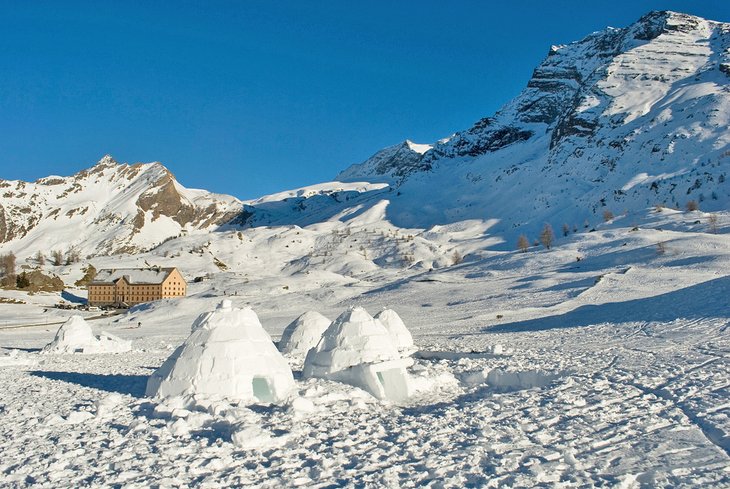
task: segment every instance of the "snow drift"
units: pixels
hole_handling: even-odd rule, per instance
[[[161,398],[192,395],[198,395],[235,399],[250,403],[277,403],[287,398],[295,386],[292,373],[285,359],[275,347],[270,337],[263,328],[255,312],[250,308],[233,308],[230,300],[224,300],[214,312],[201,315],[195,322],[190,336],[162,365],[148,380],[146,396]]]

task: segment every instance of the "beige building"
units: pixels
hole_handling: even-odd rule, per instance
[[[104,306],[108,305],[127,306],[167,298],[182,297],[186,295],[187,284],[177,268],[156,268],[143,269],[101,269],[88,285],[88,306]]]

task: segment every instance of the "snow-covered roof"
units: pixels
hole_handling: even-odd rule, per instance
[[[111,284],[124,277],[127,282],[131,284],[160,284],[177,268],[158,268],[136,269],[132,268],[106,269],[99,270],[90,285]]]

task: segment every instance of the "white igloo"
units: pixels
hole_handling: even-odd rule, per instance
[[[68,319],[58,330],[52,342],[47,345],[42,349],[41,354],[67,354],[78,353],[85,354],[108,353],[121,353],[131,351],[131,341],[122,339],[105,332],[95,336],[90,326],[81,316],[75,315]]]
[[[215,311],[203,314],[195,322],[190,335],[147,381],[146,396],[165,398],[170,397],[199,395],[240,400],[248,403],[265,402],[275,403],[285,400],[295,388],[292,372],[286,360],[276,348],[270,337],[263,328],[255,312],[250,308],[233,308],[230,300],[224,300]]]
[[[283,332],[279,345],[279,350],[283,353],[292,356],[302,356],[306,355],[308,351],[316,346],[325,330],[329,327],[331,321],[317,311],[308,311],[300,316],[287,326]]]
[[[413,339],[411,334],[398,314],[393,309],[384,309],[375,316],[385,327],[390,335],[396,348],[403,354],[410,355],[415,351]]]
[[[381,322],[371,316],[362,307],[356,307],[342,314],[327,328],[317,346],[308,353],[304,364],[303,377],[318,377],[342,382],[364,389],[377,398],[399,402],[408,398],[410,392],[409,379],[406,369],[412,363],[412,359],[401,357],[388,332]]]

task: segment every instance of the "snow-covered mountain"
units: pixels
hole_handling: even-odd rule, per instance
[[[74,251],[80,256],[138,252],[149,249],[172,237],[191,232],[211,230],[230,220],[240,212],[241,203],[234,197],[184,188],[164,166],[158,163],[128,165],[118,163],[106,155],[95,166],[69,177],[46,177],[34,182],[0,180],[0,244],[5,243],[3,248],[27,255],[40,250],[45,253],[56,251],[64,253]]]
[[[390,182],[399,192],[390,199],[387,216],[395,225],[419,227],[473,218],[498,220],[492,231],[500,234],[533,233],[544,224],[579,226],[601,220],[606,209],[617,215],[659,204],[683,208],[690,199],[709,211],[729,207],[730,185],[726,181],[730,168],[730,25],[674,12],[652,12],[626,28],[608,28],[568,45],[552,47],[519,96],[507,103],[493,116],[482,119],[472,127],[431,145],[415,145],[409,141],[381,150],[365,162],[350,167],[338,175],[337,180]]]
[[[730,25],[674,12],[651,12],[626,28],[608,28],[565,46],[553,46],[522,92],[492,116],[433,144],[418,144],[408,141],[383,149],[364,162],[343,170],[334,181],[241,202],[231,197],[184,189],[161,164],[123,166],[106,157],[96,167],[67,178],[49,177],[34,183],[0,181],[0,251],[32,252],[74,247],[86,256],[145,250],[179,234],[217,229],[222,223],[240,229],[268,226],[311,226],[323,223],[358,224],[376,221],[408,230],[408,234],[460,228],[462,222],[489,235],[489,246],[512,247],[518,233],[534,239],[545,223],[571,230],[592,228],[607,216],[640,213],[656,205],[684,208],[689,201],[696,201],[701,209],[711,211],[730,208],[730,77]]]

